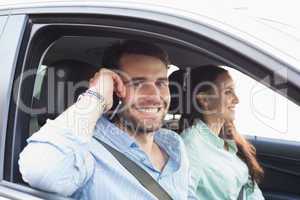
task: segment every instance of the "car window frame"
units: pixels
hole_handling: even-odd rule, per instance
[[[8,115],[9,109],[11,105],[10,103],[13,79],[16,68],[16,66],[20,64],[21,59],[24,55],[24,41],[26,41],[26,32],[25,27],[28,19],[26,15],[17,15],[15,16],[6,17],[6,21],[0,39],[0,43],[2,48],[0,48],[0,54],[6,58],[2,60],[2,65],[7,67],[0,67],[1,81],[0,89],[1,93],[0,102],[0,108],[1,112],[0,131],[1,138],[0,139],[1,153],[0,160],[0,170],[1,174],[0,181],[0,195],[2,198],[13,199],[43,199],[38,197],[40,193],[33,195],[32,194],[37,192],[32,189],[25,187],[21,185],[15,184],[3,179],[5,175],[4,171],[11,170],[4,167],[8,166],[3,164],[6,163],[10,166],[10,162],[5,159],[5,154],[13,154],[13,152],[6,149],[6,144],[10,142],[7,140],[9,133],[7,125],[9,119]]]
[[[9,111],[16,108],[16,104],[11,100],[14,98],[12,94],[15,88],[13,86],[14,78],[15,74],[19,74],[22,67],[26,52],[31,26],[32,25],[26,15],[18,15],[14,16],[10,16],[6,24],[2,37],[0,39],[0,44],[7,48],[0,48],[1,55],[5,55],[7,59],[4,59],[2,64],[7,67],[0,68],[1,77],[1,81],[0,89],[1,93],[0,104],[0,108],[2,116],[0,121],[1,135],[0,142],[1,148],[0,177],[0,196],[4,198],[13,199],[45,199],[65,200],[70,198],[60,197],[56,195],[40,191],[18,184],[14,183],[9,179],[5,179],[6,172],[10,172],[12,163],[11,160],[7,159],[7,155],[16,155],[16,150],[14,147],[9,150],[9,145],[15,145],[15,138],[9,136],[12,132],[8,129],[12,128],[9,122],[12,120]],[[5,96],[5,98],[1,97]]]
[[[1,153],[0,160],[1,158],[0,170],[1,174],[0,175],[2,181],[4,168],[3,163],[5,162],[4,158],[5,142],[6,138],[8,117],[10,97],[11,92],[14,73],[16,65],[16,60],[19,55],[20,45],[21,47],[22,36],[24,33],[24,26],[26,19],[26,15],[20,15],[18,16],[14,16],[10,17],[6,24],[1,37],[0,40],[1,47],[6,47],[4,48],[0,48],[0,54],[6,58],[2,60],[2,65],[7,67],[0,67],[0,89],[1,93],[0,102],[0,112],[1,114],[0,129],[1,136],[0,141],[1,149]],[[12,31],[15,34],[11,34]]]

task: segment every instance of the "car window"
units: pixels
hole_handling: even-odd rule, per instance
[[[229,71],[235,82],[236,88],[236,92],[240,100],[236,110],[236,122],[238,130],[241,134],[271,138],[295,141],[300,141],[298,116],[300,115],[300,107],[285,97],[248,76],[232,68],[227,68]],[[287,89],[282,87],[281,92],[286,93]],[[268,82],[268,77],[264,77],[264,80]]]

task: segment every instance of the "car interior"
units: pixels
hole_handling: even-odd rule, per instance
[[[14,150],[14,154],[12,158],[5,158],[11,164],[4,167],[10,171],[5,178],[13,182],[27,185],[22,179],[17,167],[17,154],[23,149],[26,144],[26,139],[35,132],[45,123],[47,119],[53,119],[75,102],[77,98],[88,86],[86,80],[92,77],[94,73],[100,69],[103,51],[108,46],[114,42],[129,39],[137,39],[154,42],[168,53],[172,65],[182,69],[192,68],[210,64],[232,67],[264,84],[272,89],[276,89],[279,86],[266,83],[261,79],[272,72],[269,69],[242,55],[227,49],[224,45],[214,46],[213,43],[204,39],[205,41],[189,38],[191,45],[186,45],[182,42],[172,40],[172,41],[152,35],[130,34],[116,33],[110,34],[106,33],[99,36],[99,30],[94,33],[84,28],[83,30],[66,31],[58,37],[49,42],[45,42],[37,39],[38,37],[32,39],[32,43],[42,42],[43,48],[37,47],[27,51],[27,54],[32,55],[38,51],[41,56],[30,57],[31,61],[27,60],[24,66],[36,69],[36,75],[33,80],[25,80],[35,83],[31,86],[32,92],[23,93],[34,111],[29,114],[13,114],[18,111],[11,111],[11,118],[16,120],[9,125],[15,129],[24,130],[20,139],[18,148]],[[265,177],[260,186],[266,199],[278,200],[293,199],[300,198],[300,193],[299,189],[300,181],[300,144],[295,142],[291,142],[255,137],[245,137],[256,147],[257,151],[258,160],[262,165],[265,171]],[[185,114],[183,109],[175,110],[172,108],[168,116],[173,116],[166,119],[164,123],[164,127],[180,133],[179,121],[181,116]],[[300,105],[300,89],[288,81],[287,86],[290,90],[286,97]],[[56,36],[58,31],[52,27],[48,34],[43,34],[52,38],[54,30]],[[175,34],[177,32],[167,29],[159,33],[162,34],[171,32]],[[178,33],[177,38],[183,38],[184,34]],[[83,35],[82,31],[89,32]],[[5,149],[10,149],[9,144]],[[10,139],[11,144],[14,139]],[[23,72],[20,70],[17,74]],[[175,106],[174,102],[171,108]],[[29,84],[24,82],[23,85]]]
[[[31,117],[31,124],[35,124],[32,122],[38,122],[30,132],[33,133],[41,127],[45,122],[47,118],[53,119],[75,102],[78,96],[88,85],[84,85],[76,90],[73,96],[68,95],[67,90],[59,91],[55,89],[57,85],[62,82],[66,85],[68,81],[72,81],[75,84],[81,81],[88,80],[101,66],[101,54],[106,46],[107,47],[113,42],[121,40],[117,38],[78,37],[63,37],[56,41],[54,45],[49,49],[43,61],[43,65],[46,66],[43,81],[41,82],[39,98],[34,97],[32,106],[37,108],[42,107],[48,107],[48,111],[55,111],[50,114],[48,112],[37,115]],[[224,65],[226,64],[213,59],[212,59],[205,55],[172,46],[168,46],[164,44],[157,44],[168,52],[172,65],[174,65],[181,69],[185,69],[191,67],[200,67],[207,64]],[[275,170],[272,162],[274,162],[274,158],[269,155],[261,154],[259,150],[265,148],[267,144],[268,144],[272,150],[272,143],[267,141],[266,143],[258,143],[258,153],[259,157],[268,160],[265,164],[273,170],[266,170],[265,182],[266,186],[271,185],[275,185],[271,182],[281,176],[284,181],[285,176]],[[170,114],[174,117],[165,120],[164,127],[175,131],[179,134],[181,130],[179,116],[184,117],[185,112],[183,108],[185,106],[178,107],[178,102],[171,101]],[[46,74],[53,69],[56,74],[54,83],[54,93],[52,94],[44,94],[49,90],[46,90],[47,77]],[[299,164],[294,167],[284,169],[288,176],[293,176],[293,170],[298,171]],[[61,76],[56,72],[60,70],[64,72],[64,76]],[[49,108],[51,96],[54,101]],[[173,89],[173,94],[170,95],[178,95]],[[115,107],[111,108],[113,112]],[[284,145],[280,148],[284,149]],[[279,155],[281,151],[277,151]],[[184,104],[184,101],[180,103]]]
[[[54,119],[68,107],[74,103],[78,97],[88,86],[86,80],[88,80],[101,68],[102,54],[105,48],[114,42],[123,40],[122,39],[115,38],[81,37],[62,37],[53,44],[46,54],[38,72],[34,88],[34,95],[32,101],[32,108],[48,108],[48,112],[38,114],[31,117],[31,128],[30,133],[33,133],[46,122],[46,119]],[[180,68],[189,67],[198,67],[202,65],[213,64],[223,65],[222,63],[195,52],[189,52],[181,48],[158,44],[160,46],[167,51],[173,66],[176,66]],[[180,130],[176,130],[178,118],[175,120],[175,114],[182,114],[182,112],[171,112],[176,105],[171,105],[170,114],[174,117],[165,121],[164,126],[178,132]],[[52,81],[53,84],[48,84],[48,77],[52,76],[51,72],[55,75]],[[68,83],[71,83],[76,86],[72,92],[68,87]],[[58,85],[65,84],[63,89],[58,90]],[[116,107],[116,105],[114,105],[109,113],[112,113]]]

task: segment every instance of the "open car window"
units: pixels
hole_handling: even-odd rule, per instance
[[[277,139],[300,142],[299,126],[298,117],[300,114],[300,107],[290,100],[273,90],[267,87],[258,80],[258,81],[232,68],[227,68],[235,81],[237,95],[240,99],[240,103],[237,105],[236,114],[236,124],[238,129],[241,134]],[[261,79],[270,83],[271,85],[271,76],[267,76]],[[287,88],[280,88],[281,92],[287,94]],[[279,82],[276,84],[283,84],[283,82]]]

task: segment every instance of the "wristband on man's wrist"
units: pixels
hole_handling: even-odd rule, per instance
[[[80,95],[79,96],[77,100],[78,101],[84,96],[89,96],[94,98],[97,99],[100,104],[102,108],[103,113],[104,112],[106,111],[106,106],[107,108],[106,104],[105,99],[102,95],[95,91],[90,89],[87,89],[85,92]]]

